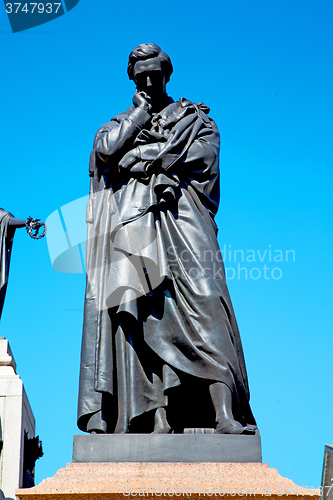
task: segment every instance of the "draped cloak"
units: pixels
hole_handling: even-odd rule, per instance
[[[154,409],[166,407],[169,422],[177,433],[187,427],[214,427],[215,414],[208,396],[209,383],[224,382],[232,391],[234,416],[242,425],[255,423],[249,404],[248,381],[240,337],[226,282],[223,264],[217,240],[217,227],[214,220],[219,205],[219,134],[215,123],[208,115],[209,110],[205,105],[193,103],[183,98],[176,102],[169,98],[165,108],[152,117],[142,109],[131,107],[100,128],[96,135],[90,159],[91,188],[87,209],[88,236],[87,241],[87,279],[81,359],[78,416],[78,427],[84,431],[98,430],[104,432],[152,432]]]
[[[15,216],[1,208],[0,209],[0,319],[2,313],[5,297],[8,281],[11,253],[15,228],[9,226],[9,220]]]

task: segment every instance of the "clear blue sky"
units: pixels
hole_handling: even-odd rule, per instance
[[[244,251],[244,257],[257,253],[255,262],[240,262],[241,251],[227,263],[230,291],[241,332],[250,383],[252,407],[262,434],[263,460],[300,485],[320,485],[325,443],[333,443],[332,364],[332,158],[333,3],[329,0],[236,0],[144,2],[81,1],[72,11],[48,24],[12,35],[4,7],[0,8],[1,65],[1,206],[22,219],[29,215],[45,219],[54,211],[89,192],[88,159],[96,128],[129,106],[135,88],[126,75],[128,53],[139,43],[154,41],[170,55],[175,69],[167,90],[176,99],[182,96],[208,105],[221,133],[221,204],[217,219],[221,248]],[[22,229],[15,234],[10,279],[0,330],[9,340],[34,413],[45,454],[36,465],[36,482],[52,475],[72,459],[72,435],[77,433],[76,414],[85,275],[65,274],[53,270],[45,239],[33,242]],[[273,257],[279,255],[284,259],[289,249],[289,262],[273,262]],[[238,279],[238,263],[248,271],[248,280],[242,270]],[[262,268],[268,266],[265,279]]]

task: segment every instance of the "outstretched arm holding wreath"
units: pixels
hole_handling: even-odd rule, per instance
[[[26,227],[28,234],[34,239],[39,239],[45,235],[46,231],[46,227],[45,223],[41,223],[39,219],[33,219],[30,217],[26,220],[16,218],[10,213],[1,208],[0,209],[0,319],[2,313],[8,281],[11,253],[14,235],[17,228]],[[39,235],[39,230],[42,226],[44,229],[43,233]]]

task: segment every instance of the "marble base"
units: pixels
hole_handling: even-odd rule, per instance
[[[15,500],[15,490],[22,486],[23,479],[24,432],[28,432],[28,437],[31,438],[35,436],[35,421],[22,381],[16,371],[16,365],[7,339],[0,337],[0,432],[3,443],[3,447],[0,457],[0,497],[9,500]]]

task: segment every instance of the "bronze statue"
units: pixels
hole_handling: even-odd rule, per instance
[[[202,103],[197,104],[183,98],[176,102],[166,93],[166,85],[173,71],[170,59],[156,44],[141,44],[129,55],[128,76],[137,85],[132,104],[126,111],[115,116],[97,131],[90,159],[91,188],[87,211],[88,234],[87,245],[87,280],[81,360],[78,417],[78,425],[81,430],[93,433],[183,433],[185,428],[214,428],[217,433],[235,434],[254,433],[257,426],[250,408],[248,382],[240,336],[226,283],[223,264],[217,240],[217,227],[214,220],[219,204],[219,133],[215,123],[208,115],[210,109]]]
[[[0,319],[1,317],[7,288],[10,264],[11,254],[15,230],[18,228],[26,227],[28,234],[35,239],[39,239],[45,235],[46,231],[46,227],[45,223],[41,223],[39,219],[34,219],[30,217],[26,220],[15,218],[14,215],[0,207]],[[38,235],[38,231],[44,225],[44,232],[40,235]]]

